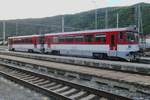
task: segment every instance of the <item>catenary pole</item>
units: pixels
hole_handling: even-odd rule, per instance
[[[5,34],[6,31],[6,23],[7,22],[3,21],[3,46],[5,43],[6,32]]]

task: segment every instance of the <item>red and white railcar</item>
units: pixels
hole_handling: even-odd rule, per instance
[[[103,29],[94,30],[80,31],[72,32],[56,33],[52,33],[40,35],[19,36],[15,37],[9,37],[9,50],[18,51],[36,52],[40,52],[56,54],[70,55],[77,56],[95,57],[97,58],[114,57],[121,58],[125,59],[129,61],[132,60],[137,59],[139,50],[139,45],[138,40],[139,38],[137,32],[134,28],[128,27],[127,28],[123,28]]]

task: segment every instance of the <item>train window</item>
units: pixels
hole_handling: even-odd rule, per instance
[[[40,44],[44,44],[45,40],[45,37],[44,36],[40,36],[38,40]]]
[[[93,35],[86,35],[84,36],[85,38],[85,42],[93,42]]]
[[[26,39],[21,38],[19,41],[20,44],[24,44],[28,43],[28,40]]]
[[[59,42],[62,43],[60,42],[65,42],[65,38],[62,36],[60,37],[59,38]]]
[[[130,42],[137,42],[137,40],[135,34],[136,33],[130,32],[126,32],[127,36],[127,41]]]
[[[101,42],[105,43],[106,41],[106,35],[104,34],[97,34],[95,37],[95,41],[97,42]]]
[[[14,39],[14,44],[18,44],[18,43],[17,39]]]
[[[121,43],[122,42],[126,40],[125,35],[124,33],[126,32],[120,32],[120,34],[118,34],[118,39]]]
[[[53,37],[53,43],[58,43],[58,37]]]
[[[26,43],[31,44],[32,42],[32,38],[26,38],[21,40],[22,43]]]
[[[122,32],[120,32],[119,36],[119,40],[120,38],[122,40],[124,36],[124,33]]]
[[[16,43],[14,38],[13,40],[13,44],[15,44]]]
[[[83,36],[76,36],[75,39],[76,42],[83,42],[84,40]]]
[[[74,40],[75,39],[71,36],[67,36],[66,38],[66,42],[73,42]]]
[[[22,43],[22,39],[17,39],[17,44],[21,44]]]
[[[29,42],[32,43],[32,38],[30,38]]]
[[[16,42],[14,38],[13,40],[13,44],[16,44]]]
[[[8,39],[8,44],[12,44],[12,39]]]
[[[13,43],[16,44],[16,40],[14,39],[13,38]]]
[[[33,44],[32,43],[32,38],[29,38],[29,43]]]
[[[50,38],[48,38],[48,42],[49,44],[52,43],[52,39]]]

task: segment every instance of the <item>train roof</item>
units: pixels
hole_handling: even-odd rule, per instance
[[[117,28],[103,29],[90,30],[78,31],[66,32],[52,33],[48,33],[44,34],[45,36],[52,35],[59,35],[62,34],[60,35],[69,34],[76,34],[80,33],[78,34],[82,33],[86,33],[99,32],[108,32],[121,31],[133,31],[137,32],[135,28],[133,27],[126,27],[124,28]],[[25,37],[23,38],[28,37],[40,36],[41,34],[37,35],[32,35],[20,36],[8,37],[11,38],[22,38]]]

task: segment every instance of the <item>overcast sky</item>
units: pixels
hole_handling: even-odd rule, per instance
[[[150,0],[0,0],[0,20],[13,19],[31,18],[35,18],[46,17],[58,15],[63,14],[72,14],[84,11],[86,11],[97,8],[101,8],[111,6],[119,6],[130,5],[141,2],[145,2],[150,3]]]

